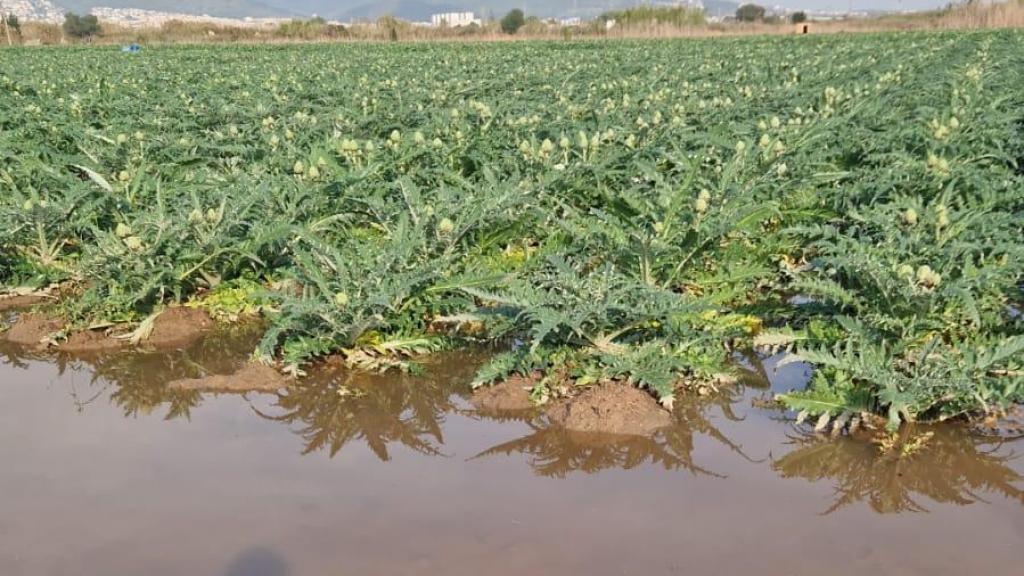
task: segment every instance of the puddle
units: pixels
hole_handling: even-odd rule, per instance
[[[467,385],[483,355],[446,355],[430,360],[422,377],[400,374],[381,376],[326,369],[298,386],[274,392],[175,390],[168,383],[233,372],[247,365],[259,328],[216,334],[180,352],[57,358],[0,346],[0,574],[7,576],[62,574],[280,576],[336,574],[737,574],[745,571],[776,574],[909,574],[1018,573],[1024,558],[1024,463],[1017,456],[1024,443],[976,436],[956,427],[940,427],[922,451],[901,461],[881,457],[873,445],[852,439],[825,440],[802,432],[759,401],[802,384],[809,367],[748,356],[740,361],[751,373],[730,394],[677,401],[672,425],[647,438],[569,432],[548,426],[542,410],[535,416],[482,414],[469,401]]]

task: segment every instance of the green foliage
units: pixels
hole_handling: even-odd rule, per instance
[[[790,15],[789,21],[793,24],[798,24],[806,22],[808,18],[807,14],[803,11],[796,11]]]
[[[741,22],[756,22],[765,20],[766,9],[762,6],[748,3],[738,7],[735,14],[736,19]]]
[[[704,10],[681,6],[657,6],[642,5],[621,10],[605,12],[598,19],[605,22],[613,21],[618,25],[626,28],[648,24],[660,24],[681,27],[690,27],[699,26],[705,23]]]
[[[215,319],[226,322],[234,322],[244,317],[252,317],[262,312],[269,302],[266,293],[266,289],[258,282],[244,278],[238,278],[217,285],[211,290],[199,298],[192,300],[188,305],[205,310]]]
[[[98,35],[102,32],[97,17],[91,14],[81,16],[72,12],[67,12],[62,27],[65,34],[73,38],[87,38]]]
[[[0,14],[0,19],[5,26],[11,31],[15,33],[20,33],[21,29],[20,22],[16,14],[10,13],[5,16],[2,14]]]
[[[277,28],[276,35],[284,38],[296,40],[313,40],[327,38],[341,38],[347,36],[347,31],[344,26],[329,24],[321,17],[304,20],[296,19],[281,23]]]
[[[0,289],[71,281],[79,292],[62,306],[75,324],[141,320],[172,301],[191,303],[226,319],[259,310],[268,320],[258,352],[297,371],[331,353],[364,370],[414,369],[415,356],[474,340],[505,348],[475,379],[484,385],[517,373],[533,379],[537,398],[606,379],[632,381],[669,404],[680,390],[715,378],[735,346],[788,351],[818,368],[810,388],[780,399],[833,428],[863,412],[883,413],[892,422],[938,419],[1000,408],[1020,399],[1020,305],[1024,302],[1022,74],[1020,34],[1005,32],[832,36],[809,42],[783,37],[617,43],[606,47],[561,42],[496,45],[181,47],[161,50],[160,60],[114,58],[104,50],[3,51],[0,84],[0,116]],[[300,36],[324,24],[311,21],[285,25]]]
[[[513,35],[517,33],[526,23],[524,12],[520,9],[516,8],[509,11],[500,21],[501,30],[506,34]]]

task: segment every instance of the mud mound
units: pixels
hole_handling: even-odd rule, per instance
[[[44,297],[29,295],[22,296],[6,296],[0,297],[0,312],[25,309],[45,301]]]
[[[17,322],[2,336],[10,343],[25,346],[35,346],[40,344],[42,340],[51,334],[62,330],[63,325],[59,320],[40,314],[24,314],[19,317]]]
[[[214,321],[206,311],[183,307],[174,307],[166,310],[156,318],[151,336],[143,342],[147,346],[161,348],[182,348],[187,347],[202,338],[205,333],[214,327]]]
[[[534,383],[529,379],[518,375],[514,375],[503,382],[491,386],[483,387],[475,391],[469,401],[480,411],[486,413],[519,412],[532,410],[537,406],[530,400],[529,390]]]
[[[552,406],[547,412],[550,420],[570,431],[625,435],[648,436],[660,429],[671,425],[672,421],[669,413],[660,407],[650,395],[634,387],[618,383],[606,383],[589,389],[572,399]]]
[[[128,341],[121,339],[117,339],[109,336],[103,332],[98,331],[84,330],[86,331],[77,332],[69,336],[66,341],[59,345],[59,351],[75,354],[76,353],[93,353],[118,350],[128,346]]]
[[[227,375],[215,375],[197,379],[183,379],[170,382],[167,386],[173,390],[185,390],[205,392],[223,392],[230,393],[253,392],[275,392],[288,385],[288,379],[273,368],[262,364],[252,362],[233,374]]]

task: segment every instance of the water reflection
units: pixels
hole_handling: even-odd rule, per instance
[[[730,440],[711,423],[708,414],[712,407],[717,407],[726,418],[733,421],[741,420],[733,413],[732,405],[739,400],[737,395],[723,395],[716,400],[704,402],[695,399],[679,402],[676,407],[675,424],[651,437],[623,436],[586,432],[575,432],[549,425],[544,419],[535,419],[528,422],[530,432],[522,437],[496,445],[476,455],[473,460],[498,455],[522,454],[535,473],[544,477],[564,478],[573,472],[594,473],[609,469],[631,469],[645,464],[656,465],[668,470],[684,470],[694,474],[723,477],[695,463],[693,456],[695,437],[700,434],[707,435],[743,458],[747,458],[740,447]]]
[[[926,512],[925,499],[944,504],[966,505],[985,500],[982,493],[997,494],[1024,504],[1024,477],[1009,465],[1017,456],[1006,450],[1005,441],[977,435],[951,425],[932,429],[934,435],[918,453],[903,457],[882,454],[876,445],[863,439],[840,438],[833,439],[812,435],[800,435],[793,438],[796,449],[772,463],[772,468],[784,478],[800,478],[814,482],[830,482],[835,486],[833,502],[823,513],[829,514],[861,501],[877,513]]]
[[[71,379],[71,396],[77,410],[84,410],[87,405],[105,396],[122,409],[125,417],[149,415],[162,405],[167,404],[165,419],[189,418],[192,410],[201,404],[203,396],[193,391],[167,389],[166,383],[181,378],[194,378],[209,374],[230,373],[242,366],[255,346],[262,332],[262,326],[254,323],[244,323],[239,325],[223,327],[209,337],[186,349],[160,352],[132,351],[112,354],[94,353],[79,354],[53,353],[39,349],[0,344],[0,364],[10,368],[26,370],[32,361],[44,361],[55,367],[59,378],[71,373],[88,375],[89,380],[84,388],[80,386],[77,378]]]
[[[443,430],[446,414],[457,411],[456,394],[472,377],[476,361],[465,357],[436,363],[430,370],[431,377],[416,377],[406,374],[372,375],[340,370],[319,375],[279,396],[274,408],[284,410],[282,414],[259,413],[265,418],[295,426],[305,442],[304,454],[325,449],[332,458],[349,442],[361,439],[382,462],[390,459],[388,446],[395,443],[424,454],[439,455],[444,441]]]
[[[467,385],[482,355],[442,355],[428,362],[425,377],[404,374],[368,375],[327,367],[297,385],[252,404],[257,417],[282,424],[301,438],[301,453],[323,452],[330,457],[355,444],[365,444],[382,462],[391,460],[396,446],[429,456],[445,455],[445,426],[451,415],[477,419],[514,436],[471,457],[475,461],[510,455],[521,459],[540,477],[564,478],[576,472],[591,474],[606,470],[651,467],[722,478],[734,457],[782,476],[833,485],[834,497],[825,514],[862,502],[879,514],[927,510],[927,502],[964,505],[984,500],[985,495],[997,495],[1024,504],[1024,479],[1009,447],[952,425],[934,429],[935,435],[921,452],[905,459],[882,456],[874,444],[860,439],[824,438],[811,434],[790,435],[793,426],[776,411],[758,408],[774,388],[797,386],[798,382],[781,382],[770,361],[748,356],[740,363],[750,372],[733,388],[707,398],[688,397],[677,402],[673,426],[650,438],[573,433],[550,425],[541,413],[484,414],[467,407]],[[127,353],[92,357],[52,355],[0,346],[0,364],[6,373],[29,368],[34,360],[49,362],[62,376],[74,372],[68,388],[76,411],[109,399],[127,417],[144,416],[165,408],[164,419],[188,419],[209,395],[195,391],[171,390],[166,384],[172,380],[233,372],[245,363],[259,336],[259,328],[240,327],[208,338],[186,350],[169,353]],[[791,445],[789,453],[768,463],[750,458],[737,440],[756,425],[761,445]],[[695,459],[695,445],[700,437],[712,440],[713,449],[706,463]]]

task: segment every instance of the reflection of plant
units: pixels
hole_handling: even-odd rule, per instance
[[[922,496],[939,503],[966,505],[982,499],[980,492],[997,493],[1024,504],[1024,477],[1008,465],[1013,456],[999,454],[993,447],[992,439],[973,435],[959,429],[942,427],[934,429],[934,434],[919,451],[905,457],[901,449],[882,453],[875,444],[848,437],[828,441],[817,435],[801,436],[793,439],[798,448],[773,463],[772,468],[785,478],[803,478],[810,481],[832,481],[835,486],[835,498],[825,515],[857,502],[865,502],[877,513],[922,512],[928,510],[917,501]]]
[[[745,458],[741,448],[714,427],[706,416],[709,404],[689,401],[676,406],[676,424],[651,437],[614,435],[586,432],[572,432],[557,426],[541,425],[535,422],[529,423],[531,432],[525,436],[490,448],[473,457],[480,458],[501,454],[521,453],[530,457],[530,465],[539,476],[563,478],[572,472],[579,471],[589,474],[616,468],[631,469],[647,463],[660,465],[667,470],[681,469],[696,474],[718,476],[714,472],[704,469],[693,461],[694,440],[696,435],[701,434],[709,436]],[[715,403],[729,420],[738,419],[732,414],[731,405],[737,398],[722,395]]]
[[[423,454],[438,455],[444,441],[441,427],[447,413],[457,410],[452,397],[468,376],[457,368],[430,378],[418,378],[405,374],[390,374],[384,377],[352,372],[336,373],[312,378],[280,396],[277,405],[284,413],[276,415],[260,414],[270,420],[299,425],[298,432],[305,440],[304,455],[325,448],[333,458],[347,442],[360,439],[383,461],[391,460],[387,445],[396,443]]]
[[[169,390],[165,384],[176,379],[201,377],[208,374],[230,373],[239,368],[244,362],[248,352],[252,350],[262,329],[258,323],[242,323],[221,330],[186,350],[156,353],[115,351],[111,353],[72,355],[0,345],[0,363],[18,368],[27,368],[26,360],[44,360],[51,363],[61,376],[71,369],[88,366],[90,392],[80,392],[73,387],[70,393],[79,410],[103,395],[104,390],[111,390],[109,397],[111,402],[121,408],[126,417],[152,414],[161,404],[168,404],[165,419],[189,418],[191,411],[201,403],[202,397],[197,391]]]

